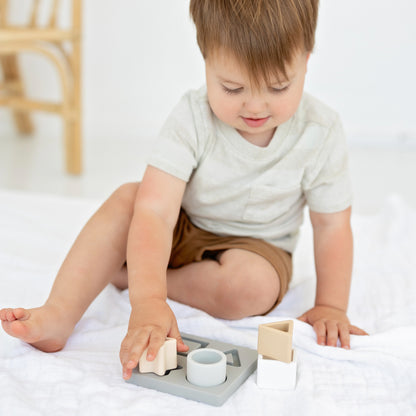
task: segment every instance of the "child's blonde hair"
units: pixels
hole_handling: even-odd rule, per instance
[[[253,84],[258,87],[261,81],[270,82],[271,77],[276,77],[280,82],[287,78],[286,66],[290,64],[295,54],[300,51],[311,52],[314,46],[319,0],[190,0],[190,13],[197,29],[197,41],[204,58],[221,50],[231,54],[247,71]]]

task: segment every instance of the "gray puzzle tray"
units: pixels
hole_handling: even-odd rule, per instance
[[[132,376],[127,382],[133,384],[171,394],[217,406],[221,406],[256,369],[258,354],[256,350],[217,341],[184,333],[181,333],[184,343],[190,347],[188,353],[178,353],[178,367],[173,370],[168,370],[163,376],[159,376],[153,373],[140,373],[137,368],[133,370]],[[224,383],[211,387],[202,387],[194,385],[187,381],[186,376],[186,355],[197,348],[213,348],[221,351],[226,355],[227,359],[226,379]]]

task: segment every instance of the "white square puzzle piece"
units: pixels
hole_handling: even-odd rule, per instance
[[[261,388],[288,390],[294,389],[296,385],[296,377],[297,367],[296,354],[293,349],[292,362],[288,363],[272,359],[265,358],[260,354],[258,355],[257,370],[257,385]]]

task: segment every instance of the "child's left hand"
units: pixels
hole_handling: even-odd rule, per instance
[[[369,335],[363,330],[350,324],[349,320],[345,312],[337,308],[326,306],[319,306],[319,305],[312,308],[299,317],[298,319],[311,325],[312,325],[317,335],[317,343],[321,345],[337,346],[338,337],[342,348],[350,349],[350,334],[357,335]]]

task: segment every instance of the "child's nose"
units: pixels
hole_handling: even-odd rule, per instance
[[[263,112],[264,112],[267,107],[267,104],[265,100],[261,96],[257,96],[253,95],[248,98],[244,104],[245,110],[250,113],[253,114],[259,114]]]

